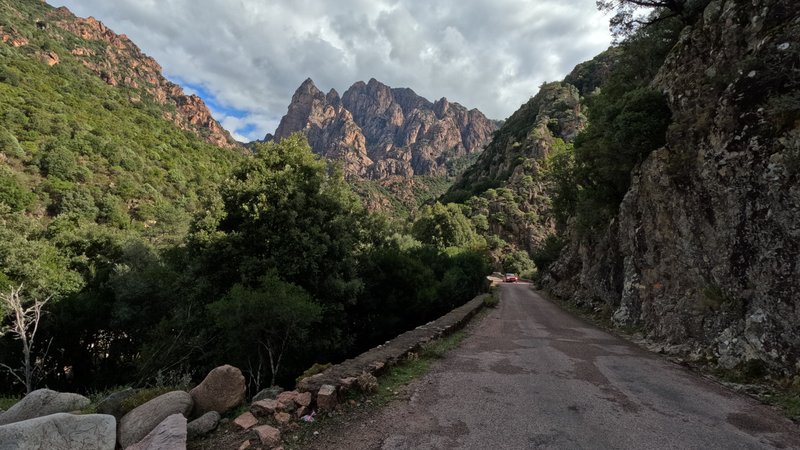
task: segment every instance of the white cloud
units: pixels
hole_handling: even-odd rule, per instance
[[[562,78],[572,67],[605,49],[610,44],[606,17],[596,11],[593,0],[454,0],[432,2],[419,0],[274,0],[267,2],[256,0],[113,0],[47,0],[55,6],[65,5],[80,17],[94,16],[119,33],[124,33],[161,64],[167,77],[204,88],[218,107],[213,115],[239,139],[250,140],[274,131],[295,90],[305,78],[311,77],[323,91],[333,87],[342,94],[353,82],[373,77],[393,87],[409,87],[433,101],[443,96],[471,108],[476,107],[492,118],[505,119],[534,93],[541,83]],[[246,116],[234,115],[231,110],[244,111]]]

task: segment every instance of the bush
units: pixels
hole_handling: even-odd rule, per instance
[[[0,203],[4,203],[14,211],[20,211],[24,210],[34,202],[36,197],[29,189],[24,186],[19,177],[6,167],[0,165]]]
[[[156,387],[141,389],[131,396],[123,400],[121,410],[121,414],[126,414],[137,407],[142,405],[159,396],[165,394],[174,390],[174,388],[161,386],[163,387]]]
[[[333,366],[331,363],[322,364],[318,363],[314,363],[310,368],[306,370],[300,375],[295,379],[296,383],[298,383],[304,379],[323,372],[329,368]]]
[[[60,146],[54,145],[47,145],[44,150],[44,154],[40,162],[40,167],[44,176],[51,178],[56,178],[69,181],[74,181],[79,173],[77,159],[72,151]]]
[[[483,298],[483,303],[485,307],[494,308],[498,306],[499,302],[500,301],[495,289],[493,289],[491,293]]]
[[[540,273],[548,270],[551,264],[557,260],[561,251],[567,242],[560,237],[555,235],[549,235],[545,240],[542,246],[534,253],[532,258]]]
[[[25,157],[25,152],[20,145],[16,137],[3,127],[0,125],[0,153],[7,155],[5,156],[20,158]]]

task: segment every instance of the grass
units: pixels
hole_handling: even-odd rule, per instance
[[[498,295],[495,287],[492,287],[489,295],[485,296],[483,300],[484,306],[489,308],[493,308],[497,307],[500,301],[499,295]]]
[[[464,331],[459,331],[446,337],[441,338],[424,345],[418,355],[407,358],[399,364],[390,368],[385,374],[378,378],[378,390],[371,400],[379,406],[387,404],[396,397],[399,389],[428,372],[433,362],[444,357],[447,353],[459,345],[466,335]]]
[[[788,418],[796,422],[800,421],[800,393],[796,391],[790,391],[788,392],[779,392],[771,395],[764,399],[767,403],[779,407]]]
[[[7,410],[12,406],[17,403],[20,399],[21,398],[15,397],[0,397],[0,409],[5,410]]]

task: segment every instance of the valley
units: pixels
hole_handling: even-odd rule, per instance
[[[406,79],[399,60],[424,22],[404,29],[386,50],[376,33],[390,34],[386,15],[407,7],[401,4],[360,25],[371,40],[350,42],[337,14],[306,28],[288,20],[283,30],[340,34],[325,45],[289,46],[283,65],[264,75],[298,87],[278,112],[272,91],[254,100],[229,87],[200,83],[205,58],[177,77],[180,66],[151,58],[132,40],[93,17],[83,18],[41,0],[0,0],[0,397],[0,448],[22,442],[27,420],[95,420],[99,430],[120,426],[97,439],[133,446],[171,416],[184,449],[192,421],[211,411],[218,413],[210,429],[189,438],[190,447],[251,443],[254,448],[276,448],[297,430],[382,395],[375,391],[396,366],[426,367],[402,384],[425,398],[401,399],[368,417],[381,422],[358,442],[365,448],[484,447],[500,437],[485,426],[506,427],[507,448],[591,446],[634,449],[670,434],[681,435],[682,446],[796,447],[800,414],[800,71],[800,7],[789,0],[599,1],[614,40],[609,48],[508,100],[507,91],[521,82],[509,75],[539,62],[496,69],[500,86],[480,85],[490,94],[469,96],[494,111],[497,103],[521,105],[504,119],[441,96],[486,73],[493,56],[452,76],[444,62],[459,68],[453,29],[419,48],[430,72]],[[449,339],[441,332],[387,360],[322,387],[308,381],[336,373],[337,367],[467,305],[489,309],[449,351],[429,350]],[[587,325],[542,298],[534,290],[671,360],[779,407],[786,418]],[[213,385],[217,372],[232,378],[231,405],[201,411],[197,387]],[[444,394],[472,381],[459,378],[462,369],[481,376],[474,405]],[[29,416],[24,398],[58,397],[71,407]],[[637,437],[597,432],[601,417],[613,417],[615,429],[648,424]],[[100,412],[101,400],[124,392],[131,400]],[[160,23],[145,4],[130,21]],[[338,60],[358,65],[368,61],[373,72],[343,70]],[[237,64],[217,61],[218,78],[240,69]],[[155,421],[145,431],[128,427],[140,415]],[[498,283],[497,273],[518,273],[521,283]],[[314,445],[348,447],[335,435]],[[273,121],[274,131],[241,141]],[[295,81],[287,68],[312,68]],[[347,90],[320,90],[346,78]],[[524,411],[522,400],[542,406],[537,412]],[[689,398],[705,398],[703,409],[695,409]],[[166,34],[184,39],[175,23]],[[506,36],[496,35],[498,59]],[[307,66],[312,54],[331,56]],[[413,415],[408,428],[394,417]],[[495,361],[510,351],[517,362]],[[213,39],[201,47],[213,53]]]

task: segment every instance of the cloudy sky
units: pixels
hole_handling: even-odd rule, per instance
[[[409,87],[430,100],[446,97],[469,108],[477,107],[492,119],[505,119],[530,97],[542,82],[560,79],[578,63],[590,58],[609,46],[608,18],[595,10],[593,0],[151,0],[47,0],[54,6],[66,6],[80,17],[94,16],[118,33],[125,33],[146,53],[162,64],[166,77],[205,99],[217,119],[241,141],[257,140],[274,131],[296,88],[310,76],[323,92],[333,87],[341,94],[355,81],[375,78],[391,87]]]

